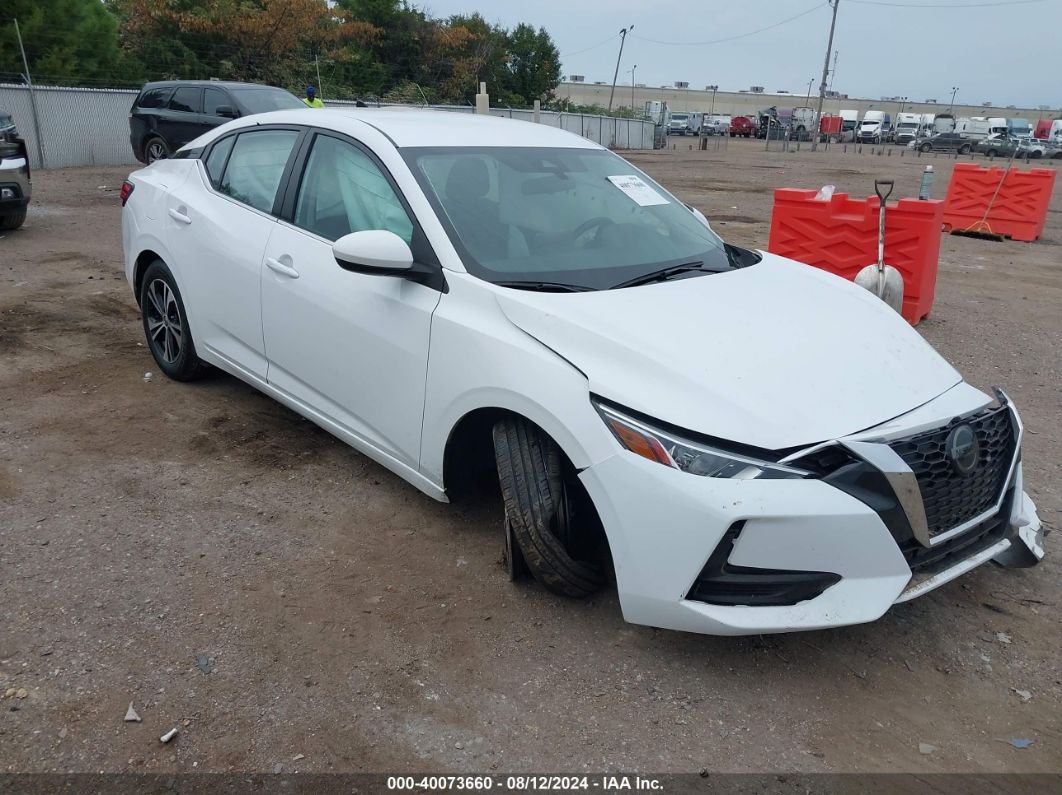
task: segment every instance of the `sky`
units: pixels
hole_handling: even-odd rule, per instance
[[[656,87],[684,80],[697,90],[714,83],[722,90],[737,90],[760,84],[768,90],[806,93],[809,79],[817,93],[830,23],[828,0],[517,0],[424,0],[414,3],[436,17],[479,11],[488,21],[511,27],[523,21],[548,30],[562,55],[562,75],[584,75],[587,82],[612,80],[620,40],[619,29],[633,25],[624,47],[618,82],[630,86],[633,65],[637,82]],[[956,103],[1062,108],[1062,85],[1057,68],[1062,24],[1062,0],[840,0],[833,50],[839,53],[832,89],[853,97],[907,96],[914,100],[949,100],[953,86],[959,87]],[[744,36],[777,23],[775,28]]]

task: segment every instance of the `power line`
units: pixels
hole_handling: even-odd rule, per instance
[[[589,47],[573,52],[561,53],[559,57],[568,57],[578,55],[600,47],[612,41],[620,35],[617,33],[598,43]]]
[[[940,3],[915,3],[889,2],[885,0],[847,0],[851,3],[877,6],[922,9],[970,9],[1009,6],[1014,6],[1045,2],[1045,0],[990,0],[989,2],[944,4]]]
[[[672,46],[701,46],[732,41],[756,35],[781,26],[812,13],[821,10],[824,6],[820,4],[816,5],[804,11],[775,23],[759,29],[738,35],[708,41],[688,42],[680,42],[656,40],[635,34],[631,34],[633,38],[657,44]]]

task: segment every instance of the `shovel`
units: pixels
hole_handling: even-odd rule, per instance
[[[876,295],[897,312],[901,312],[904,286],[901,274],[895,268],[884,263],[884,243],[886,202],[893,189],[893,180],[875,180],[874,188],[879,200],[878,253],[877,262],[866,266],[857,273],[854,282]],[[886,192],[881,192],[887,188]]]

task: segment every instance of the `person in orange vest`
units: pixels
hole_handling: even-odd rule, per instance
[[[316,87],[310,84],[306,89],[306,96],[302,101],[307,107],[314,108],[325,108],[324,104],[320,99],[316,97]]]

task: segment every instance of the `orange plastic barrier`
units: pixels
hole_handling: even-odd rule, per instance
[[[802,262],[852,280],[861,268],[877,261],[877,245],[879,202],[876,195],[863,200],[850,199],[847,194],[834,194],[830,200],[815,200],[815,190],[776,189],[768,248],[770,252]],[[906,198],[887,204],[884,259],[901,273],[904,283],[903,317],[913,324],[928,316],[933,306],[938,264],[943,207],[943,201]]]
[[[1042,236],[1056,173],[1054,169],[1009,170],[991,166],[983,168],[973,164],[957,163],[954,168],[945,200],[943,220],[947,231],[956,232],[972,228],[976,231],[987,231],[1021,241],[1031,242]],[[983,218],[988,229],[979,226]],[[998,187],[999,191],[993,203],[992,198]],[[993,205],[985,217],[990,201]]]

